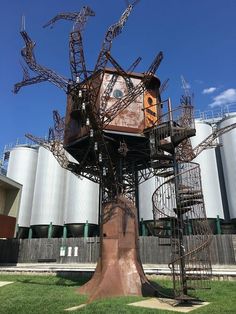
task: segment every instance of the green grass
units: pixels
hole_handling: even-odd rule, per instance
[[[86,302],[86,297],[78,294],[75,289],[85,282],[85,279],[77,280],[70,280],[54,276],[11,275],[0,274],[0,281],[14,281],[14,283],[0,288],[0,301],[1,299],[0,310],[0,314],[32,314],[83,313],[102,313],[106,314],[129,313],[151,313],[169,314],[178,312],[173,312],[140,308],[129,306],[126,304],[145,299],[141,297],[122,297],[96,301],[79,310],[72,312],[64,312],[64,309],[81,304]],[[236,282],[224,281],[213,281],[211,290],[199,291],[197,295],[201,300],[211,302],[211,304],[198,310],[195,310],[191,313],[198,314],[203,314],[207,313],[216,314],[236,314]],[[161,284],[170,286],[168,281],[162,281]]]

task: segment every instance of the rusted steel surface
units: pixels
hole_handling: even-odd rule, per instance
[[[143,96],[142,94],[136,98],[129,106],[118,114],[109,124],[109,128],[112,129],[113,126],[120,127],[134,128],[139,130],[139,132],[143,130],[144,126],[144,115],[142,110],[143,108]],[[121,98],[128,93],[128,91],[126,83],[121,76],[118,76],[117,80],[109,99],[106,104],[106,111],[109,111],[112,106],[117,102],[118,97]],[[104,77],[104,81],[101,88],[101,96],[106,88],[109,83],[111,79],[112,75],[107,72]],[[132,78],[133,85],[136,86],[139,84],[140,80],[135,78]],[[117,97],[116,93],[121,95]],[[107,114],[105,111],[104,116],[105,114],[105,118]]]
[[[137,210],[133,203],[129,200],[122,196],[118,196],[114,202],[109,203],[104,206],[102,216],[104,222],[102,225],[101,230],[102,234],[100,238],[100,254],[97,266],[94,274],[91,280],[79,289],[79,292],[85,294],[89,295],[89,301],[92,301],[96,299],[118,296],[137,295],[141,296],[146,294],[151,295],[155,295],[156,291],[151,285],[145,275],[140,260],[138,246],[138,235]]]

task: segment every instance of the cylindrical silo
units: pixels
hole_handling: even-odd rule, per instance
[[[34,237],[47,237],[50,229],[51,237],[57,237],[61,236],[64,212],[65,176],[66,171],[60,166],[52,154],[52,153],[40,146],[38,156],[38,161],[36,173],[34,194],[31,219],[31,225]]]
[[[207,218],[212,221],[212,228],[215,229],[215,220],[218,214],[220,219],[224,219],[224,215],[223,208],[220,185],[218,173],[215,149],[207,149],[200,153],[193,161],[199,163],[201,171],[201,176],[205,207]],[[209,123],[199,120],[195,120],[196,130],[196,136],[192,137],[191,140],[192,146],[195,147],[207,137],[212,133],[212,127]]]
[[[36,148],[19,146],[14,148],[11,150],[9,160],[7,172],[7,176],[23,185],[20,205],[17,222],[19,226],[18,232],[18,236],[23,238],[28,236],[28,231],[30,224],[31,215],[33,198],[35,181],[35,177],[37,164],[38,151]]]
[[[234,129],[224,134],[220,138],[220,143],[222,144],[221,151],[221,155],[223,170],[227,196],[230,216],[231,219],[236,219],[236,200],[235,196],[236,174],[236,129]],[[220,122],[218,127],[223,128],[231,125],[236,122],[236,114],[227,117]]]
[[[159,185],[163,183],[163,178],[157,177],[153,177],[140,184],[138,189],[139,209],[139,217],[140,221],[144,223],[147,228],[151,233],[156,233],[153,229],[153,223],[154,221],[153,212],[152,195]]]
[[[156,181],[155,177],[153,177],[144,182],[139,185],[138,196],[139,194],[139,216],[140,220],[142,220],[146,222],[151,221],[153,221],[153,210],[152,199],[152,195],[156,189]]]
[[[83,236],[86,224],[88,228],[88,235],[92,236],[96,233],[98,229],[99,203],[99,185],[85,178],[79,178],[70,172],[68,170],[67,175],[66,189],[65,204],[65,211],[64,222],[67,227],[68,235],[74,237]]]

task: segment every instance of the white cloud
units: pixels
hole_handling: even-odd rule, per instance
[[[213,98],[213,101],[209,106],[213,108],[214,107],[228,104],[236,102],[236,89],[231,88],[224,91],[218,95]]]
[[[202,94],[209,94],[213,93],[216,89],[216,87],[209,87],[211,88],[207,88],[202,91]]]

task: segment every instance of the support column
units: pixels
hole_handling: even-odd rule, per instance
[[[67,237],[67,227],[65,224],[63,227],[63,239],[66,239]]]
[[[48,228],[48,238],[52,238],[52,234],[53,228],[52,222],[50,222],[50,224]]]
[[[143,236],[147,236],[147,232],[145,224],[143,220],[143,218],[141,218],[141,235]]]
[[[86,222],[84,226],[84,238],[87,238],[89,234],[89,227],[88,220],[86,220]]]
[[[218,234],[222,234],[222,232],[221,228],[219,215],[217,215],[216,222],[216,233]]]
[[[28,239],[32,239],[32,228],[30,226],[28,234]]]

